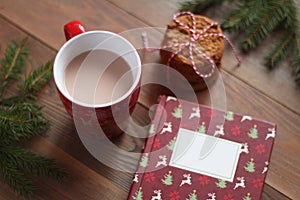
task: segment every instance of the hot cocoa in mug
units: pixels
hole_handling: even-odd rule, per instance
[[[119,35],[108,31],[86,31],[80,22],[76,21],[72,21],[64,26],[66,37],[68,41],[61,47],[55,59],[53,70],[55,83],[60,97],[67,111],[73,118],[77,128],[89,134],[103,134],[98,132],[103,132],[109,138],[115,137],[123,132],[126,125],[126,121],[132,112],[136,103],[138,98],[141,75],[141,62],[138,53],[131,43]]]
[[[69,94],[78,100],[90,104],[102,104],[119,99],[128,91],[133,83],[133,76],[130,71],[130,67],[126,61],[121,57],[110,51],[104,50],[90,50],[82,53],[74,58],[67,66],[65,70],[65,85],[67,89]],[[78,72],[81,74],[77,76]]]

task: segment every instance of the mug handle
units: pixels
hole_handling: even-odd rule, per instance
[[[85,28],[80,21],[77,20],[73,20],[75,21],[72,21],[64,25],[64,33],[67,41],[73,37],[82,33],[86,32],[86,29]]]

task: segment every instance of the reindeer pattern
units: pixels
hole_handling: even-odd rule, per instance
[[[248,191],[248,188],[253,188],[253,180],[262,177],[267,173],[269,166],[269,162],[268,151],[259,153],[258,144],[263,144],[266,149],[270,141],[276,137],[276,128],[272,127],[260,126],[257,120],[247,115],[234,118],[234,120],[224,122],[224,124],[220,123],[206,123],[206,125],[213,125],[213,131],[211,135],[225,139],[231,140],[231,136],[237,142],[241,144],[240,148],[237,152],[242,160],[247,160],[242,162],[238,161],[238,166],[233,181],[221,180],[221,186],[216,185],[215,178],[208,175],[198,174],[190,171],[182,170],[175,170],[168,174],[167,171],[169,171],[168,166],[173,150],[161,148],[162,151],[153,158],[150,166],[153,167],[154,171],[153,182],[158,180],[161,185],[156,185],[156,183],[152,182],[143,181],[143,176],[135,174],[133,181],[134,183],[153,184],[156,188],[152,188],[146,199],[155,200],[170,199],[170,191],[164,191],[164,187],[174,188],[173,192],[179,192],[180,199],[185,199],[189,198],[189,194],[193,194],[194,189],[198,195],[198,199],[209,200],[223,199],[224,195],[219,193],[213,187],[225,190],[228,189],[234,196],[234,191],[238,193],[242,192],[244,195],[236,199],[242,199]],[[182,128],[171,119],[167,118],[160,132],[155,136],[158,137],[162,144],[168,144],[176,135],[178,127]],[[203,121],[207,122],[205,118],[210,114],[206,109],[199,106],[194,105],[187,109],[187,113],[184,114],[182,119],[184,124],[188,127],[189,121],[194,122],[201,118]],[[253,124],[258,124],[258,138],[252,138],[248,136],[248,130],[253,127]],[[253,156],[254,161],[255,172],[248,172],[244,169],[248,162]],[[167,102],[174,105],[174,107],[178,106],[178,100],[174,97],[168,97]],[[167,173],[167,175],[171,183],[166,186],[161,183]],[[263,162],[259,163],[256,159],[257,154],[259,156],[265,156]],[[203,190],[199,191],[199,180]],[[214,116],[219,116],[223,113],[214,113]],[[168,138],[168,141],[162,140],[162,138]],[[182,195],[181,191],[188,191]],[[237,126],[238,131],[233,130]],[[253,141],[257,142],[253,146]],[[163,173],[158,172],[163,169]],[[146,185],[141,185],[145,188],[146,188]],[[172,107],[167,108],[172,110]],[[171,197],[175,199],[175,196]]]
[[[243,177],[237,177],[237,181],[239,181],[235,183],[234,190],[235,190],[240,187],[243,188],[247,187],[245,185],[245,178]]]
[[[268,133],[265,139],[266,140],[268,140],[270,138],[275,138],[276,131],[274,127],[272,128],[268,128]]]
[[[191,185],[192,184],[191,179],[191,175],[189,174],[183,174],[184,179],[181,181],[180,186],[180,187],[186,184],[189,185]]]
[[[172,131],[172,123],[170,122],[164,122],[164,125],[162,131],[161,130],[160,134],[163,134],[167,132],[171,133]]]
[[[167,166],[167,159],[166,155],[160,155],[159,158],[160,159],[157,163],[155,167],[156,168],[158,168],[160,166]]]
[[[161,190],[155,190],[153,191],[154,195],[155,196],[152,196],[151,200],[162,200],[161,194],[162,196]]]

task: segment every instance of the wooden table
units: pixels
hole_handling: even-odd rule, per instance
[[[270,38],[262,46],[248,54],[242,54],[243,62],[242,66],[236,67],[236,61],[230,48],[226,49],[223,61],[222,77],[226,91],[226,105],[228,110],[239,113],[250,115],[276,123],[278,127],[278,131],[263,194],[263,199],[299,199],[300,192],[300,86],[294,80],[295,76],[292,67],[286,62],[280,64],[281,66],[271,71],[267,70],[263,65],[263,55],[275,38]],[[145,0],[87,0],[65,1],[44,0],[40,1],[30,0],[0,0],[0,20],[1,56],[10,40],[16,39],[29,38],[31,52],[28,67],[35,67],[54,57],[60,47],[64,42],[63,25],[69,21],[75,19],[82,21],[89,30],[99,29],[112,31],[118,33],[136,28],[155,26],[164,28],[178,8],[177,0],[160,1],[156,0],[149,1]],[[28,148],[35,152],[55,159],[62,166],[66,168],[70,175],[68,182],[62,185],[53,182],[47,179],[34,179],[39,188],[34,199],[98,199],[119,200],[126,199],[132,180],[133,174],[112,169],[93,158],[83,146],[77,134],[73,121],[67,114],[57,95],[53,80],[49,84],[45,87],[40,97],[40,104],[45,105],[43,111],[52,123],[51,129],[43,136],[36,137],[26,144]],[[133,116],[137,122],[143,125],[149,123],[148,110],[156,101],[159,94],[166,94],[166,90],[156,85],[149,85],[142,88],[138,104],[134,112]],[[122,149],[132,149],[134,143],[138,146],[133,150],[140,153],[144,140],[137,138],[131,138],[125,134],[113,141]],[[8,186],[0,181],[0,200],[20,199]],[[198,102],[210,106],[210,93],[206,90],[197,94]],[[227,7],[207,13],[213,19],[218,20]],[[143,61],[159,62],[159,54],[148,55]],[[147,70],[143,72],[144,78],[156,77],[155,70]],[[128,165],[134,168],[138,161],[134,159],[128,159]],[[145,128],[131,131],[148,132]],[[234,43],[237,44],[239,38],[233,38]],[[218,93],[218,89],[214,88],[212,92]],[[161,38],[155,38],[159,44]]]

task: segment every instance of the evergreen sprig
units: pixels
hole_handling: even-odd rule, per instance
[[[296,79],[299,80],[300,80],[300,55],[299,57],[300,53],[300,37],[297,37],[297,39],[294,39],[293,45],[294,51],[293,49],[292,59],[293,65],[295,69],[296,73]]]
[[[296,36],[292,35],[286,34],[288,35],[283,35],[281,39],[278,40],[274,47],[265,58],[267,66],[272,69],[273,68],[282,60],[289,54],[289,48],[290,50],[293,46],[293,44],[295,37]]]
[[[22,69],[25,64],[27,57],[28,59],[28,54],[29,51],[27,47],[26,48],[27,37],[20,42],[13,41],[9,43],[7,48],[5,54],[4,58],[1,61],[1,70],[0,79],[1,83],[0,88],[0,97],[2,97],[6,88],[11,80],[11,79],[15,79],[19,76]]]
[[[6,183],[15,190],[18,194],[27,198],[33,195],[35,188],[32,183],[25,175],[21,170],[17,168],[15,163],[14,163],[9,159],[0,151],[0,160],[1,158],[0,167],[0,176],[3,180]]]
[[[29,53],[27,45],[27,38],[19,42],[13,41],[7,47],[4,57],[1,61],[0,80],[0,178],[9,185],[20,195],[26,198],[32,196],[36,188],[30,179],[33,176],[41,176],[48,177],[60,182],[66,179],[67,175],[64,169],[56,165],[54,160],[43,157],[18,146],[20,142],[45,132],[49,127],[49,121],[43,115],[41,111],[42,107],[37,104],[36,101],[38,94],[42,88],[48,81],[52,74],[52,65],[50,61],[31,72],[26,76],[21,76],[22,70],[25,66]],[[18,87],[19,91],[16,95],[8,96],[5,92],[12,85],[13,81],[18,81]]]
[[[58,181],[64,181],[66,176],[65,174],[66,172],[55,164],[54,160],[43,157],[36,154],[27,150],[18,147],[10,146],[6,146],[2,148],[2,152],[5,157],[9,160],[13,161],[13,162],[16,166],[17,167],[24,170],[25,171],[32,173],[37,176],[43,176],[51,178],[53,178]]]
[[[289,21],[287,18],[287,14],[289,10],[286,5],[285,0],[273,0],[269,1],[263,1],[265,2],[258,1],[254,1],[254,6],[249,7],[249,3],[244,5],[248,7],[246,8],[241,7],[241,10],[245,9],[249,10],[258,9],[258,10],[252,23],[247,27],[245,27],[247,31],[247,35],[245,39],[242,44],[242,48],[247,51],[252,48],[254,48],[264,40],[275,28],[279,27],[279,25],[285,21]],[[285,26],[289,26],[286,22]],[[227,26],[229,30],[231,26]],[[226,21],[223,23],[226,24]]]
[[[52,75],[52,66],[50,61],[47,62],[47,63],[43,65],[39,68],[31,72],[28,76],[21,79],[20,78],[20,82],[19,86],[20,90],[23,94],[24,95],[30,95],[27,97],[33,98],[37,95],[41,88],[48,80]]]
[[[237,33],[245,33],[241,45],[242,49],[245,51],[255,48],[259,45],[271,34],[275,31],[280,32],[282,36],[265,57],[265,65],[271,69],[275,67],[284,59],[288,57],[291,57],[293,67],[294,67],[296,75],[296,80],[300,81],[300,63],[299,40],[300,36],[299,31],[299,25],[297,9],[295,2],[292,0],[251,0],[243,1],[235,0],[235,4],[225,17],[221,25],[225,31]],[[181,10],[189,10],[197,14],[201,14],[204,10],[216,5],[221,5],[225,2],[230,0],[191,0],[181,4]]]
[[[188,1],[181,3],[181,9],[182,11],[189,10],[195,13],[200,13],[206,9],[212,6],[219,5],[220,5],[225,1],[230,1],[228,0],[191,0],[189,1]]]

